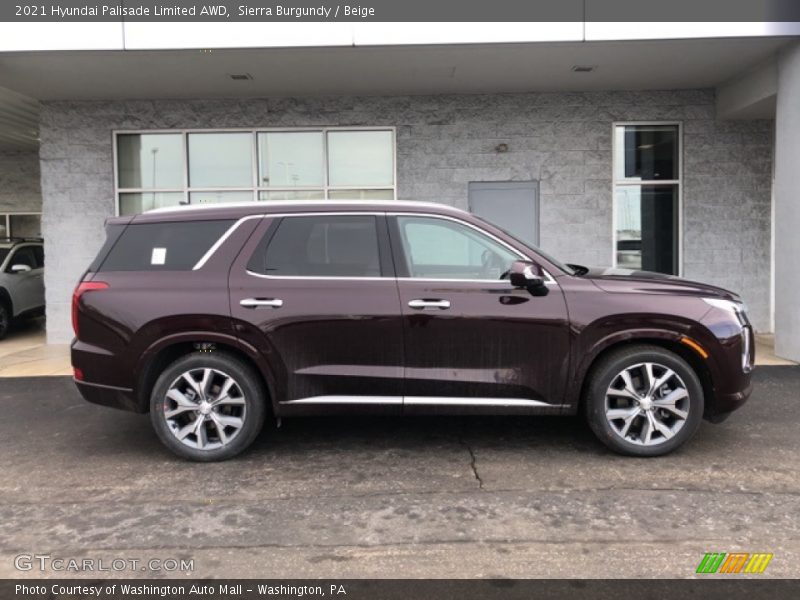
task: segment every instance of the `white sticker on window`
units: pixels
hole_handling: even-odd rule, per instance
[[[166,256],[167,248],[153,248],[151,258],[151,265],[164,265],[166,261]]]

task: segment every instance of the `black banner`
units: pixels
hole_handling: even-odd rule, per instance
[[[795,599],[800,597],[800,581],[745,578],[720,579],[712,577],[696,580],[462,580],[185,580],[174,579],[152,580],[0,580],[0,597],[4,600],[56,600],[179,599],[216,600],[220,599],[253,600],[268,598],[278,600],[325,598],[355,600],[421,600],[429,598],[439,600],[544,600],[565,598],[587,600],[614,600],[632,598],[668,600],[701,597],[705,600]]]
[[[50,22],[57,21],[144,21],[178,22],[183,21],[223,21],[392,22],[414,21],[419,22],[656,22],[800,22],[800,3],[796,0],[480,0],[356,0],[349,3],[332,0],[171,0],[4,0],[0,5],[0,21]]]

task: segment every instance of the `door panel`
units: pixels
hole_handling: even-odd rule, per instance
[[[412,230],[420,218],[399,216],[391,219],[392,246],[401,276],[398,283],[405,335],[405,396],[416,400],[403,406],[406,412],[431,411],[437,404],[423,402],[420,398],[438,396],[457,399],[475,398],[475,407],[482,405],[478,399],[495,398],[533,400],[556,406],[561,404],[568,366],[569,333],[565,300],[558,284],[552,283],[547,296],[533,297],[528,291],[512,288],[508,281],[498,279],[519,254],[469,227],[428,217],[427,228]],[[458,279],[479,255],[481,265],[474,265],[472,279]],[[431,269],[443,274],[440,278],[426,276]],[[441,242],[433,253],[424,246],[435,246],[436,239]],[[464,241],[458,242],[459,227],[463,228]],[[451,405],[463,406],[463,401],[452,400]],[[520,412],[528,403],[517,403]]]
[[[314,412],[335,407],[370,405],[400,412],[402,391],[402,325],[396,282],[392,273],[382,277],[391,261],[383,216],[366,216],[381,229],[378,233],[379,256],[353,251],[352,242],[375,244],[356,221],[345,223],[345,228],[317,223],[310,227],[283,224],[298,219],[312,219],[314,215],[298,216],[276,220],[265,219],[235,262],[230,276],[231,310],[241,338],[257,348],[268,363],[273,374],[278,403],[296,402],[280,406],[285,415],[291,410]],[[293,276],[291,272],[304,272],[303,276]],[[315,273],[338,273],[334,277]],[[278,271],[281,276],[269,276]]]
[[[401,280],[399,286],[406,336],[405,395],[489,398],[518,398],[544,401],[550,404],[561,404],[568,362],[568,323],[563,295],[557,285],[550,286],[550,293],[543,297],[533,297],[525,290],[515,289],[504,283],[442,282]],[[416,299],[443,300],[451,303],[449,308],[420,309],[409,306]]]

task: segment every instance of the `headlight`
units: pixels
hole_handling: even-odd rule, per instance
[[[704,302],[710,305],[730,312],[740,319],[740,322],[747,311],[746,305],[742,302],[737,302],[725,299],[713,298],[703,298]]]
[[[752,370],[753,366],[751,359],[752,333],[747,316],[747,308],[745,304],[741,302],[735,302],[730,300],[715,298],[703,298],[704,302],[712,306],[729,312],[734,316],[741,327],[741,339],[742,351],[741,362],[743,372],[748,373]]]

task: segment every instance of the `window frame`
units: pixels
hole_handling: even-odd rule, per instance
[[[419,278],[410,276],[410,272],[401,237],[397,217],[423,217],[454,222],[472,229],[503,246],[522,260],[536,262],[536,257],[526,254],[515,248],[504,240],[480,227],[462,219],[452,216],[433,213],[425,213],[394,211],[386,212],[391,240],[393,256],[395,260],[395,266],[398,273],[397,280],[404,281],[450,283],[475,283],[484,286],[488,284],[502,284],[505,288],[509,284],[508,280],[492,279],[454,279],[432,278]],[[545,285],[558,286],[556,281],[547,269],[543,268]]]
[[[401,268],[405,279],[417,281],[456,281],[460,282],[473,281],[481,283],[503,281],[499,279],[489,279],[458,277],[419,277],[412,275],[413,264],[412,257],[412,249],[400,221],[402,219],[439,220],[453,224],[472,232],[478,238],[477,243],[481,244],[480,238],[484,238],[488,241],[502,248],[512,256],[512,262],[518,260],[527,260],[520,252],[486,232],[478,228],[457,219],[440,218],[436,219],[436,216],[423,214],[414,215],[392,214],[392,226],[397,235],[398,241],[399,260],[402,261]]]
[[[190,204],[191,193],[196,192],[214,193],[219,192],[251,192],[253,202],[270,202],[270,200],[260,200],[260,192],[322,191],[323,197],[322,202],[329,200],[329,192],[348,190],[391,190],[393,200],[397,200],[397,130],[396,126],[302,126],[298,127],[193,128],[121,130],[112,130],[112,151],[115,215],[120,217],[120,195],[127,193],[179,193],[183,195],[182,204]],[[328,144],[328,131],[383,131],[391,133],[392,151],[392,185],[334,186],[329,185]],[[285,133],[287,132],[321,132],[323,139],[323,184],[319,186],[260,186],[258,133]],[[120,135],[172,134],[180,135],[182,140],[182,188],[119,188],[118,139]],[[189,187],[188,135],[199,133],[249,133],[251,137],[251,185],[244,187]]]
[[[332,211],[328,212],[313,212],[285,213],[260,215],[253,217],[271,221],[267,229],[245,264],[245,274],[255,277],[272,280],[294,280],[377,281],[396,280],[396,274],[393,263],[387,224],[387,216],[385,212],[375,211]],[[380,276],[322,276],[300,275],[271,275],[254,271],[250,267],[258,254],[263,253],[265,259],[266,251],[282,222],[289,218],[332,217],[347,217],[350,216],[370,216],[375,218]],[[238,226],[238,221],[233,227]]]
[[[15,236],[11,229],[11,218],[15,216],[38,216],[40,224],[41,225],[42,212],[28,211],[9,211],[5,212],[0,212],[0,220],[4,221],[6,234],[4,235],[0,235],[0,238],[7,237],[21,237],[19,236]]]
[[[677,276],[683,276],[684,269],[683,256],[683,133],[683,121],[613,121],[611,131],[611,175],[612,233],[611,264],[615,269],[618,265],[617,258],[617,210],[616,192],[619,187],[642,186],[677,186],[677,233],[676,250]],[[641,180],[617,179],[617,161],[616,134],[617,128],[628,126],[671,126],[676,127],[678,144],[677,153],[677,179]]]

